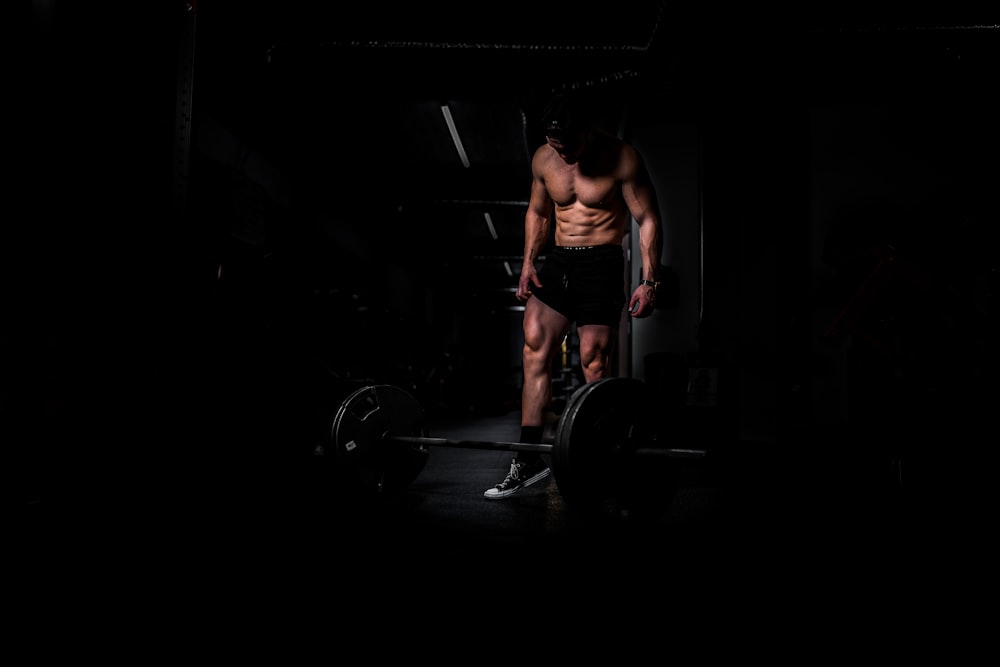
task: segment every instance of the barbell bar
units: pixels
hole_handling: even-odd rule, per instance
[[[382,438],[383,442],[394,444],[471,449],[484,450],[537,452],[551,455],[555,447],[553,443],[528,443],[512,441],[494,441],[462,440],[425,436],[404,436],[387,433]],[[661,456],[672,458],[703,458],[706,454],[705,450],[697,449],[661,447],[654,446],[650,447],[637,447],[633,454],[640,458]]]
[[[643,383],[636,379],[615,377],[587,383],[575,391],[561,413],[553,443],[532,443],[434,438],[425,432],[423,406],[408,392],[392,385],[372,385],[356,390],[341,403],[331,425],[331,442],[338,468],[351,483],[365,491],[380,494],[396,492],[409,484],[419,475],[427,461],[431,446],[477,449],[548,453],[557,487],[567,501],[586,508],[613,508],[615,512],[664,508],[674,494],[674,466],[651,465],[655,459],[700,458],[706,453],[700,450],[668,447],[656,437],[656,408]]]
[[[423,436],[405,436],[386,433],[382,439],[385,443],[406,444],[431,447],[437,446],[444,447],[487,450],[536,452],[541,453],[551,453],[554,446],[550,443],[538,443],[538,444],[518,442],[492,441],[460,440]]]

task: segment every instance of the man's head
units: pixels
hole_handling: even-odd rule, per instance
[[[564,138],[565,134],[577,128],[579,124],[575,109],[571,99],[567,93],[556,93],[550,99],[543,112],[542,121],[545,136],[560,139]]]
[[[569,162],[575,161],[582,147],[584,133],[586,126],[574,99],[569,93],[561,92],[553,95],[544,109],[542,116],[542,125],[546,141],[563,159]]]

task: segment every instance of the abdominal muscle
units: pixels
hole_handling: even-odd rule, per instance
[[[554,239],[557,246],[592,246],[610,244],[620,244],[624,234],[627,211],[621,203],[609,209],[589,207],[577,201],[567,206],[556,205]]]

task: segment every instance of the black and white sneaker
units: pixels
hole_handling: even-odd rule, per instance
[[[502,482],[485,491],[484,497],[488,499],[503,499],[522,489],[546,478],[551,474],[551,470],[543,461],[539,461],[535,464],[529,465],[514,459],[507,475]]]

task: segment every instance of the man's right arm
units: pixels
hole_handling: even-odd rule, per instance
[[[543,179],[533,164],[533,176],[530,196],[525,216],[525,231],[524,254],[517,295],[519,299],[526,300],[530,294],[531,285],[540,286],[535,269],[535,263],[542,249],[548,240],[553,204],[545,186]]]
[[[534,154],[531,165],[532,177],[529,200],[525,216],[525,224],[524,267],[533,266],[538,256],[548,239],[553,209],[553,203],[546,187],[542,167],[543,155],[541,146]]]
[[[552,209],[552,204],[542,182],[536,178],[532,184],[532,192],[525,216],[525,236],[524,263],[533,265],[548,238],[551,220],[550,216]]]

